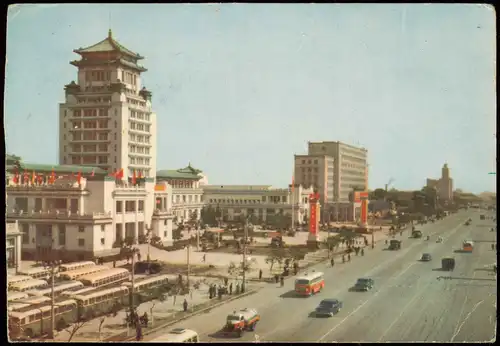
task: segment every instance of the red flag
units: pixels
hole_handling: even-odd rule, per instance
[[[94,177],[95,173],[95,171],[93,168],[91,175],[91,177]]]
[[[117,180],[118,179],[122,179],[124,175],[124,171],[123,168],[121,169],[120,170],[116,175]]]
[[[136,172],[134,168],[133,172],[132,183],[132,185],[136,185]]]
[[[29,173],[25,170],[24,172],[23,183],[26,184],[29,182]]]
[[[36,174],[33,170],[32,174],[31,183],[34,185],[35,184]]]
[[[54,184],[56,179],[56,177],[54,169],[53,168],[49,181],[50,184]]]
[[[138,178],[141,179],[142,177],[142,173],[140,170],[138,173]]]
[[[81,177],[81,172],[78,172],[77,179],[78,184],[80,185],[81,183],[81,179],[82,175]]]
[[[38,175],[37,178],[39,186],[40,185],[44,184],[43,183],[43,177],[42,175]]]

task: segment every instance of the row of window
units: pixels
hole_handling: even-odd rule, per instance
[[[144,202],[143,200],[139,200],[137,206],[136,201],[116,201],[116,212],[119,213],[123,212],[123,202],[125,202],[125,212],[135,212],[137,207],[137,211],[144,211]]]
[[[189,203],[193,203],[191,202],[197,203],[202,201],[202,195],[182,195],[182,202],[184,203],[188,202]],[[176,195],[175,201],[176,203],[180,203],[181,201],[181,197],[180,195]]]
[[[136,130],[149,132],[150,130],[150,125],[146,124],[137,123],[132,121],[129,121],[129,126],[131,130]]]
[[[150,158],[136,157],[132,157],[134,156],[129,155],[129,160],[131,165],[145,165],[149,166],[150,164]]]
[[[132,144],[130,145],[129,146],[129,151],[132,153],[146,154],[149,155],[150,153],[150,148],[148,147]]]
[[[66,225],[62,224],[57,225],[58,231],[58,246],[66,246]],[[20,226],[22,234],[22,244],[30,244],[29,231],[29,224],[22,223]],[[40,234],[43,237],[48,237],[52,240],[52,225],[47,225],[47,228],[43,230]],[[85,246],[85,239],[79,237],[78,241],[78,245],[82,247]],[[85,226],[81,225],[77,227],[79,233],[85,233]],[[105,232],[105,225],[101,225],[101,232]],[[105,246],[105,238],[101,238],[101,244]]]
[[[77,104],[85,104],[104,103],[111,103],[111,97],[81,97],[77,99]]]
[[[74,141],[87,140],[94,140],[105,141],[109,140],[108,135],[108,133],[85,132],[84,131],[82,136],[82,132],[73,132],[72,135],[72,140]],[[63,139],[66,140],[66,136],[64,133]],[[115,134],[115,140],[117,139],[116,132]]]
[[[141,135],[129,134],[129,141],[141,143],[145,143],[149,144],[150,142],[150,135]]]
[[[214,203],[235,204],[254,204],[263,202],[264,203],[268,202],[271,203],[287,203],[288,197],[286,196],[263,196],[262,195],[261,200],[255,199],[209,199],[210,203]]]
[[[142,107],[145,107],[146,106],[146,102],[136,100],[131,98],[127,98],[127,102],[130,104]]]
[[[91,71],[85,71],[85,80],[88,81],[110,81],[111,79],[111,71],[98,70],[95,70]]]
[[[136,118],[142,120],[150,121],[151,119],[150,114],[134,110],[130,108],[129,107],[130,114],[130,118]]]

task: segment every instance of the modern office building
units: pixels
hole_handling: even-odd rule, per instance
[[[138,64],[143,57],[123,46],[114,39],[111,30],[104,40],[85,48],[76,49],[73,51],[81,56],[80,60],[71,61],[71,64],[78,68],[77,80],[65,86],[65,102],[60,104],[59,111],[59,164],[64,165],[93,166],[101,168],[111,173],[124,169],[123,179],[126,180],[134,175],[134,169],[137,175],[143,177],[154,177],[156,170],[156,114],[152,111],[151,92],[141,85],[141,73],[148,70]]]
[[[359,218],[361,205],[359,201],[353,201],[353,191],[367,191],[368,185],[368,177],[367,150],[337,141],[324,141],[322,142],[308,142],[308,155],[295,155],[294,174],[296,181],[306,186],[311,184],[319,191],[322,208],[321,220],[340,220],[353,221]]]
[[[443,201],[452,202],[453,200],[453,180],[450,175],[450,170],[446,162],[442,168],[442,174],[440,179],[433,179],[427,178],[427,187],[431,187],[436,188],[438,195],[439,199]]]
[[[294,188],[291,187],[283,189],[276,188],[266,185],[206,185],[202,186],[204,194],[204,201],[205,205],[213,208],[219,208],[222,213],[222,218],[229,221],[234,220],[242,216],[252,215],[265,222],[268,215],[285,214],[292,216],[292,206],[293,204],[294,220],[296,224],[301,224],[309,215],[309,208],[308,197],[313,192],[313,188],[306,189],[296,183]]]

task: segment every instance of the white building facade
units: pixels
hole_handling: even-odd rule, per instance
[[[203,175],[201,170],[194,168],[189,164],[187,167],[176,170],[161,170],[156,173],[156,178],[158,182],[164,182],[172,187],[172,212],[174,215],[176,223],[180,224],[192,220],[199,220],[201,215],[201,210],[204,204],[202,187],[209,182],[207,176]]]
[[[123,179],[131,178],[135,172],[138,177],[154,177],[156,170],[156,114],[152,111],[151,93],[141,85],[141,73],[148,71],[137,63],[144,57],[127,49],[115,41],[110,30],[107,38],[92,46],[73,50],[83,58],[70,63],[78,68],[77,83],[73,82],[65,86],[65,102],[59,105],[59,161],[61,165],[74,165],[99,167],[112,173],[124,169]]]
[[[108,256],[118,252],[122,241],[135,244],[150,232],[151,238],[156,237],[160,241],[167,244],[172,242],[171,188],[165,184],[159,189],[152,178],[145,178],[141,184],[133,186],[105,175],[80,177],[80,184],[72,177],[67,176],[59,178],[52,184],[17,184],[11,181],[7,186],[7,221],[18,221],[22,239],[23,259],[35,258],[39,254],[49,249],[63,251],[68,258],[79,260]]]
[[[268,215],[284,214],[292,215],[292,208],[294,214],[293,216],[296,224],[302,224],[304,220],[309,214],[309,195],[313,192],[313,188],[305,189],[300,185],[283,189],[276,188],[266,185],[204,185],[202,187],[204,194],[204,204],[213,208],[218,208],[222,211],[223,217],[230,221],[238,219],[242,216],[253,215],[265,223]]]
[[[13,269],[16,274],[21,268],[22,239],[22,234],[19,230],[19,226],[17,221],[12,222],[6,222],[6,253],[7,269]]]

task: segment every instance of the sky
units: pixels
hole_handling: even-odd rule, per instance
[[[79,58],[72,50],[92,45],[104,39],[111,27],[115,40],[146,58],[141,63],[149,70],[143,74],[143,83],[152,92],[158,127],[158,169],[176,169],[191,165],[204,171],[211,184],[259,184],[286,187],[293,177],[293,154],[307,154],[307,141],[338,141],[366,147],[369,159],[369,189],[381,187],[392,178],[394,189],[421,189],[427,178],[439,178],[444,163],[448,163],[455,186],[469,192],[496,191],[496,166],[496,105],[495,80],[496,44],[495,12],[492,6],[456,4],[365,5],[361,4],[219,4],[35,5],[10,5],[7,22],[7,53],[4,119],[7,152],[21,156],[25,162],[58,164],[58,107],[64,100],[64,85],[76,79],[76,68],[68,63]]]

